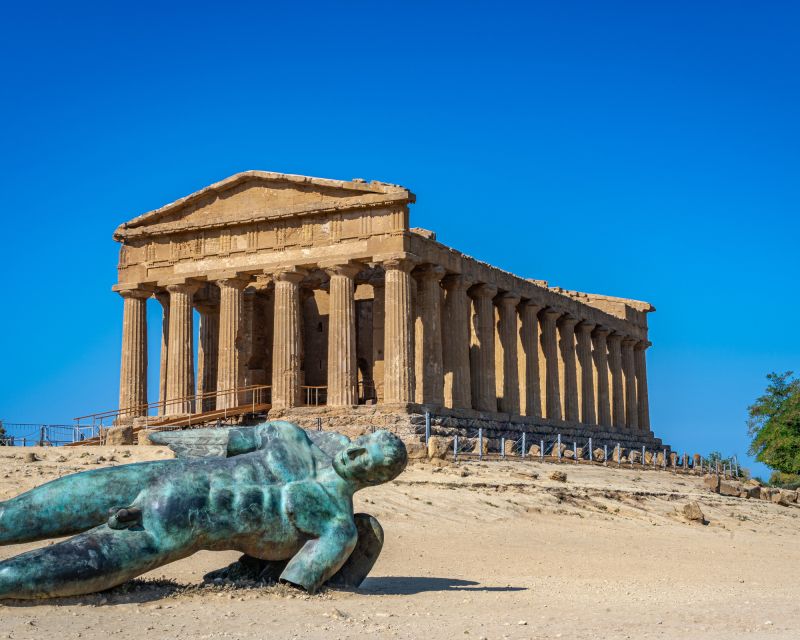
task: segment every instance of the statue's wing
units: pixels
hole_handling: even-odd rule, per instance
[[[315,446],[319,449],[330,459],[350,443],[350,439],[343,435],[335,432],[311,430],[306,430],[308,437]]]
[[[165,431],[152,434],[148,438],[155,444],[168,446],[175,454],[177,458],[226,458],[229,436],[229,429],[223,428],[204,428],[175,431]]]

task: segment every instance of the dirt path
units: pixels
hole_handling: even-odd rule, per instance
[[[473,463],[442,469],[415,465],[392,484],[358,493],[356,509],[377,515],[386,530],[386,547],[373,573],[358,592],[327,591],[313,598],[282,586],[265,589],[195,588],[204,573],[236,559],[236,553],[202,553],[146,576],[171,582],[133,585],[104,594],[37,604],[0,604],[0,638],[359,638],[369,633],[388,638],[694,638],[800,638],[798,569],[800,564],[800,508],[719,496],[704,492],[698,480],[671,474],[561,465],[568,475],[566,484],[548,479],[556,464],[518,463]],[[154,447],[123,449],[43,450],[43,462],[23,463],[20,449],[0,450],[0,500],[64,474],[105,465],[168,457],[170,452]],[[690,499],[698,499],[710,524],[688,523],[678,512]],[[1,559],[37,545],[0,547]]]

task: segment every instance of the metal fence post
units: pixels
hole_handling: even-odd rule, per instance
[[[427,446],[430,437],[431,427],[431,419],[430,412],[426,410],[425,415],[425,442]]]
[[[573,452],[575,463],[576,464],[578,464],[578,453],[577,442],[573,442]]]
[[[735,455],[734,457],[735,473],[735,477],[739,477],[738,459]]]
[[[479,460],[481,460],[482,462],[483,448],[483,437],[482,428],[478,428],[478,448]]]
[[[543,464],[544,461],[545,453],[545,442],[542,438],[542,440],[540,440],[540,460]]]
[[[505,457],[505,437],[501,437],[501,458],[504,459]]]
[[[604,466],[607,466],[608,460],[608,449],[607,444],[604,444]]]
[[[458,445],[458,434],[456,434],[453,441],[453,451],[454,461],[457,461]]]
[[[641,463],[643,470],[645,466],[645,462],[646,448],[644,445],[642,448],[642,458]]]
[[[617,453],[618,468],[622,467],[621,466],[621,446],[619,442],[618,442],[616,447]]]
[[[524,432],[523,431],[522,438],[521,453],[521,457],[524,459],[526,455],[526,433]]]
[[[561,434],[559,433],[557,437],[557,458],[558,462],[561,462]]]
[[[588,441],[588,460],[593,463],[593,455],[592,438],[590,437]]]

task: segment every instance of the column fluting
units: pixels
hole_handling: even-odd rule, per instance
[[[638,414],[636,380],[635,369],[634,346],[637,342],[635,338],[627,337],[622,340],[622,367],[624,384],[625,406],[625,423],[626,427],[634,431],[638,430]]]
[[[470,284],[463,275],[453,274],[445,277],[442,282],[445,292],[443,325],[447,328],[442,334],[444,385],[443,391],[445,407],[453,408],[467,409],[471,407],[470,350],[470,320],[471,302],[467,292]]]
[[[586,425],[592,425],[597,424],[596,413],[596,398],[594,372],[594,368],[592,360],[592,339],[591,335],[595,325],[584,321],[577,325],[576,330],[579,401],[580,413],[580,422]]]
[[[166,288],[170,296],[170,318],[168,348],[167,382],[165,415],[180,415],[192,413],[194,407],[193,397],[195,390],[193,341],[193,313],[192,297],[198,286],[193,283],[170,284]]]
[[[119,406],[121,418],[130,418],[147,414],[147,334],[146,301],[152,292],[135,289],[119,291],[123,299],[123,318]]]
[[[623,337],[621,334],[613,333],[607,336],[608,356],[608,367],[610,379],[611,395],[612,426],[618,429],[624,429],[625,425],[625,395],[622,368],[621,341]]]
[[[641,341],[636,344],[634,349],[635,365],[635,371],[637,387],[638,424],[640,429],[645,432],[650,431],[649,400],[647,380],[646,361],[646,350],[652,344],[647,341]]]
[[[592,353],[594,368],[594,377],[596,393],[596,415],[598,424],[607,427],[612,427],[611,400],[609,390],[609,367],[607,338],[610,332],[607,328],[598,326],[592,333],[593,345]]]
[[[524,360],[522,369],[524,373],[521,382],[521,397],[525,416],[542,417],[539,360],[539,328],[537,315],[541,307],[527,300],[520,307],[520,343]]]
[[[472,329],[470,355],[472,390],[472,405],[475,410],[497,412],[497,403],[495,373],[495,328],[493,299],[497,292],[497,287],[487,284],[479,284],[470,288],[469,293],[473,299],[474,309],[472,320]]]
[[[160,349],[159,376],[159,404],[157,412],[158,415],[164,415],[166,402],[168,355],[169,328],[170,318],[170,294],[166,291],[160,291],[155,294],[156,299],[160,304],[162,308],[162,325]]]
[[[194,305],[199,314],[199,338],[197,364],[197,395],[199,396],[196,411],[213,411],[216,407],[216,398],[214,394],[217,388],[219,335],[220,321],[220,309],[218,304],[205,303]]]
[[[416,381],[419,399],[424,404],[441,407],[443,403],[443,359],[441,307],[442,291],[440,283],[446,272],[443,267],[436,265],[426,265],[417,272],[417,303],[419,307],[421,322],[419,326],[422,335],[416,339],[421,340],[421,348],[422,363],[418,368],[421,372],[421,380]]]
[[[272,361],[272,376],[271,403],[274,408],[291,408],[301,404],[301,360],[302,356],[301,341],[301,316],[300,283],[306,275],[306,271],[298,269],[287,269],[274,273],[275,291]]]
[[[562,406],[562,414],[565,420],[572,422],[579,422],[580,417],[578,397],[578,388],[575,343],[575,327],[578,319],[565,314],[558,322],[559,342],[559,384],[562,394],[561,402]]]
[[[512,415],[520,415],[520,407],[519,366],[518,357],[518,330],[517,307],[521,298],[511,293],[504,293],[496,299],[498,311],[498,334],[500,347],[502,351],[502,366],[501,370],[502,378],[502,395],[498,400],[499,410]]]
[[[540,361],[540,377],[544,369],[543,382],[543,404],[546,418],[553,420],[562,420],[561,392],[559,376],[559,363],[557,329],[557,320],[563,313],[551,308],[546,308],[539,314],[541,331],[541,349],[542,361]]]
[[[325,267],[330,278],[329,289],[330,310],[328,336],[327,377],[327,405],[332,406],[352,406],[358,404],[356,346],[355,285],[355,277],[361,269],[359,265],[342,264]]]
[[[414,349],[411,300],[411,270],[415,264],[415,260],[405,257],[394,257],[382,261],[385,270],[384,303],[385,320],[384,351],[385,360],[384,373],[384,403],[389,404],[406,404],[414,401]]]
[[[248,281],[238,278],[225,278],[216,282],[220,291],[219,338],[218,344],[217,397],[216,409],[227,409],[246,403],[243,394],[239,392],[242,382],[242,367],[244,363],[243,308],[243,293]]]

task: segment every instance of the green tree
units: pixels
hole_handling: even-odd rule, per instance
[[[778,471],[788,474],[800,474],[800,380],[793,377],[793,371],[781,373],[771,373],[767,375],[768,383],[765,393],[756,400],[748,409],[747,425],[751,439],[750,452],[759,461]]]

